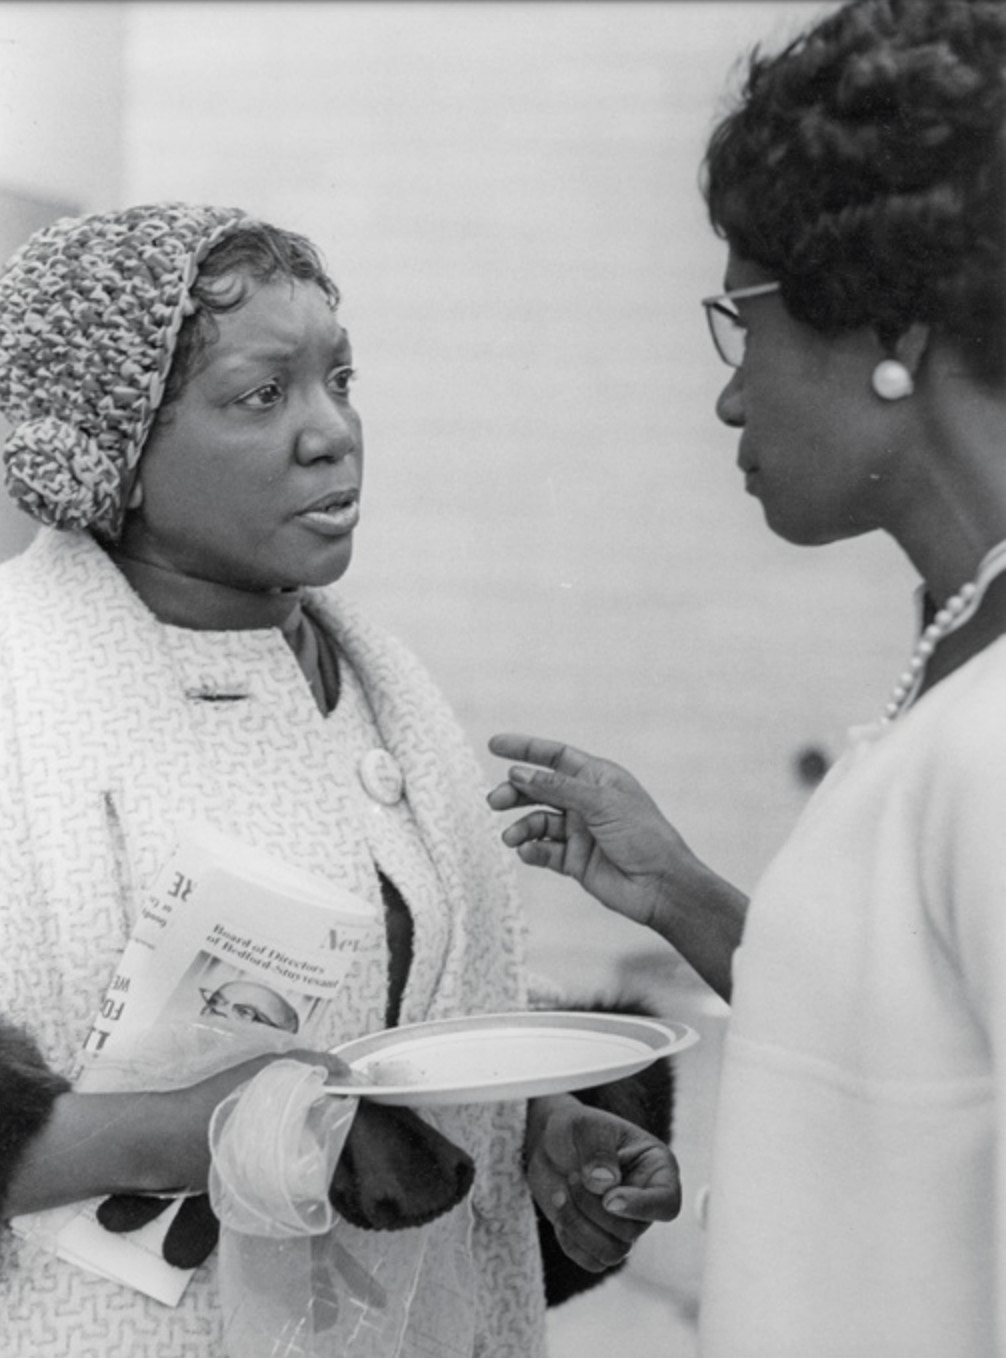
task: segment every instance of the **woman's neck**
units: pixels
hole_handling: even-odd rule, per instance
[[[1006,575],[1001,575],[990,584],[981,605],[973,618],[939,645],[929,660],[923,682],[919,690],[919,696],[1006,634]]]
[[[925,379],[913,400],[918,409],[912,454],[906,461],[908,472],[899,497],[899,520],[887,527],[914,565],[937,606],[973,579],[985,555],[1006,537],[1006,467],[1002,432],[1006,424],[1006,396],[1000,389],[980,384],[967,375],[963,361],[952,347],[934,341],[926,358]]]
[[[139,597],[160,621],[179,627],[208,631],[250,630],[284,626],[300,603],[300,590],[254,591],[196,577],[170,568],[126,555],[114,546],[104,548],[110,558],[126,578]]]

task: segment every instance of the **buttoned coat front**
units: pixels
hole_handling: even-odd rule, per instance
[[[343,700],[324,718],[279,629],[205,633],[163,625],[148,611],[101,548],[88,535],[43,528],[24,554],[0,568],[0,961],[3,1011],[34,1033],[53,1067],[70,1075],[135,916],[136,903],[186,823],[211,824],[380,904],[379,868],[394,880],[413,914],[413,957],[400,1013],[402,1022],[526,1007],[523,928],[507,863],[485,802],[477,762],[451,712],[428,675],[404,647],[364,621],[333,590],[310,592],[309,606],[338,646],[344,677]],[[103,1358],[219,1354],[220,1322],[212,1261],[196,1274],[179,1308],[169,1308],[21,1245],[7,1230],[2,1274],[3,1332],[12,1352],[39,1355],[94,1352]],[[543,1351],[544,1301],[533,1211],[520,1165],[524,1105],[505,1102],[446,1110],[438,1124],[476,1158],[473,1250],[480,1303],[475,1352],[485,1358],[532,1358]],[[388,957],[383,943],[347,982],[325,1038],[335,1043],[382,1027],[386,1017]],[[359,780],[359,758],[373,747],[389,750],[404,774],[405,798],[394,810],[374,803]]]

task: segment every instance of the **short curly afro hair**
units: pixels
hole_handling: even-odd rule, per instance
[[[795,318],[829,335],[869,325],[888,346],[914,322],[926,323],[958,348],[976,379],[1000,387],[1006,376],[1006,281],[1004,208],[1006,91],[1006,4],[1001,0],[852,0],[820,21],[774,56],[757,48],[749,55],[739,101],[712,132],[703,166],[702,185],[713,227],[741,257],[759,264],[780,282],[784,303]]]

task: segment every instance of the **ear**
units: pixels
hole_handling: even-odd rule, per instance
[[[916,322],[910,325],[895,342],[891,356],[901,363],[913,377],[917,376],[931,339],[931,330],[928,324]]]

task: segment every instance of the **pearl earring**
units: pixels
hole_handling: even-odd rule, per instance
[[[912,394],[914,387],[912,376],[904,365],[898,361],[888,359],[878,364],[872,375],[871,384],[876,394],[885,401],[894,401],[902,399]]]

